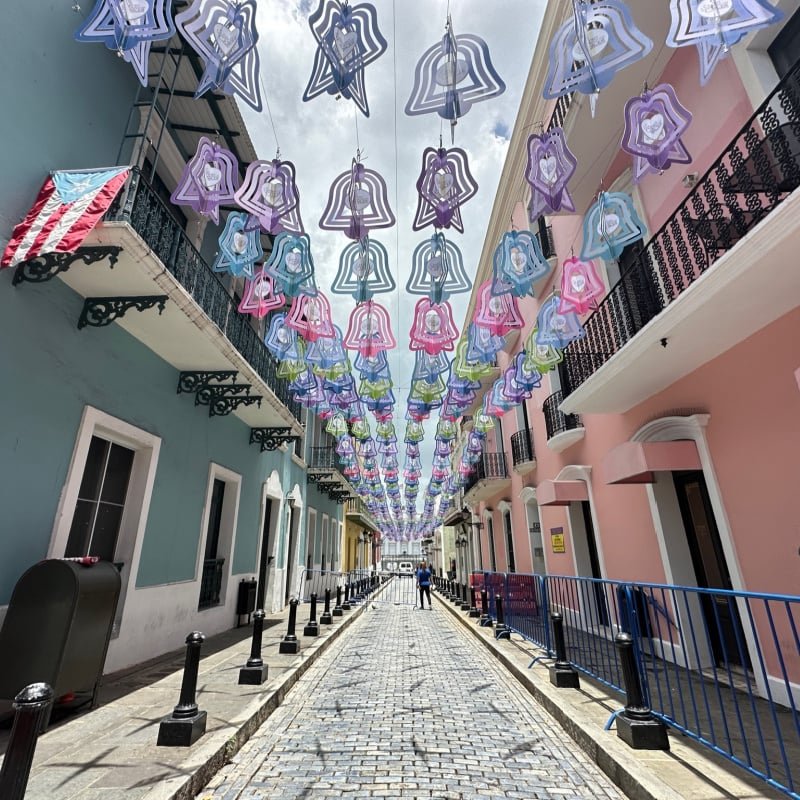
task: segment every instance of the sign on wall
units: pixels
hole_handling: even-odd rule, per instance
[[[550,528],[552,549],[553,553],[566,553],[565,544],[565,539],[563,531],[563,527]]]

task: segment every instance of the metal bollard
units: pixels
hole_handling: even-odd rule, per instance
[[[292,598],[289,604],[289,612],[287,633],[281,641],[279,647],[280,654],[297,654],[300,650],[300,643],[295,633],[298,599]]]
[[[332,616],[337,617],[343,616],[342,599],[342,587],[337,584],[336,589],[336,604],[332,612]]]
[[[263,629],[265,614],[264,610],[256,610],[253,615],[253,632],[250,656],[245,665],[240,670],[238,684],[243,685],[260,685],[266,681],[268,674],[268,666],[264,664],[261,654],[262,645]]]
[[[174,707],[172,714],[162,719],[159,728],[157,746],[190,746],[206,732],[207,713],[199,709],[196,702],[196,693],[201,647],[205,637],[200,631],[194,631],[188,635],[185,641],[187,646],[184,670],[178,705]]]
[[[317,597],[317,593],[312,593],[310,597],[310,612],[309,619],[306,625],[305,624],[303,635],[306,636],[319,636],[319,624],[316,619]],[[329,589],[325,591],[329,593]],[[319,622],[323,622],[322,618]]]
[[[325,593],[324,610],[320,620],[320,624],[331,625],[333,620],[330,607],[331,595],[330,588],[326,588]]]
[[[489,606],[488,593],[486,589],[481,589],[481,598],[482,614],[479,620],[480,627],[492,627],[494,623],[490,614],[489,613]]]
[[[470,595],[471,601],[469,611],[469,618],[480,618],[480,612],[477,607],[476,595],[476,591],[474,586],[470,586]]]
[[[461,611],[469,612],[470,608],[470,605],[468,601],[468,587],[466,582],[461,584],[461,603],[460,607]]]
[[[579,688],[580,684],[578,673],[567,659],[567,655],[563,624],[563,618],[560,613],[556,612],[551,615],[553,634],[553,638],[556,654],[556,663],[549,668],[550,682],[559,688]]]
[[[621,632],[614,639],[620,661],[626,695],[626,703],[623,712],[617,716],[617,735],[633,749],[668,750],[669,744],[666,725],[655,717],[646,700],[640,673],[637,666],[633,645],[633,639],[629,633]]]
[[[349,601],[351,588],[349,580],[345,583],[344,600],[342,605],[342,609],[346,611],[352,609]]]
[[[451,600],[454,605],[460,606],[461,602],[460,593],[460,585],[455,579],[452,583],[452,593]]]
[[[0,773],[0,796],[5,800],[23,800],[25,794],[39,734],[49,715],[54,696],[51,687],[45,683],[35,683],[27,686],[15,696],[13,703],[15,714],[9,741]]]
[[[495,629],[495,639],[511,639],[511,630],[505,623],[502,596],[498,594],[495,598],[497,621]]]

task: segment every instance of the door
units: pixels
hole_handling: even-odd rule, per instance
[[[226,483],[222,480],[215,478],[213,484],[209,507],[207,533],[206,537],[199,604],[199,609],[209,608],[220,604],[224,559],[218,558],[218,550],[221,531],[222,516]]]
[[[592,577],[599,580],[603,578],[598,552],[590,505],[588,501],[580,502],[586,536],[586,541]],[[600,625],[606,626],[610,623],[604,585],[599,583],[594,583],[593,588],[597,619]]]
[[[673,472],[677,496],[698,587],[704,588],[729,590],[733,588],[719,533],[709,499],[707,487],[702,471]],[[709,640],[717,664],[727,663],[749,668],[750,664],[737,603],[728,596],[715,596],[704,594],[700,598]]]
[[[539,511],[538,506],[535,502],[528,502],[526,505],[526,510],[531,551],[533,568],[534,573],[540,575],[546,574],[546,569]]]
[[[507,570],[510,574],[516,572],[514,547],[511,517],[510,511],[503,514],[504,526],[504,530],[506,541],[507,563]]]
[[[297,511],[293,504],[289,507],[288,522],[288,544],[285,593],[285,603],[288,603],[291,595],[291,591],[295,576],[295,563],[296,559],[295,548],[296,531],[295,528],[296,515]]]
[[[496,557],[494,535],[493,524],[493,520],[491,517],[487,517],[487,521],[488,541],[491,569],[492,572],[497,572]]]
[[[262,529],[261,546],[256,604],[256,609],[264,609],[265,597],[267,584],[268,570],[270,562],[270,530],[272,510],[272,500],[266,497]]]

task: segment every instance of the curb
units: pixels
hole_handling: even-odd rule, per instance
[[[595,726],[581,722],[579,709],[564,704],[566,690],[553,687],[543,681],[534,679],[531,672],[521,667],[491,638],[484,631],[494,631],[488,628],[484,629],[474,624],[466,617],[462,617],[458,609],[437,594],[437,599],[463,627],[485,646],[580,747],[585,753],[625,795],[633,800],[685,800],[684,796],[675,791],[672,787],[637,762],[633,751],[614,736],[609,736]]]
[[[241,749],[257,730],[281,704],[290,690],[311,666],[366,609],[372,597],[378,596],[385,589],[385,583],[374,594],[363,601],[359,608],[353,611],[338,625],[332,629],[329,636],[318,642],[298,664],[287,671],[266,698],[260,698],[247,707],[243,713],[245,720],[239,723],[238,729],[200,764],[192,769],[191,773],[177,786],[166,781],[163,785],[146,794],[143,800],[193,800],[220,770],[229,763],[233,756]]]

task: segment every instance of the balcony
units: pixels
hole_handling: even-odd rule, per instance
[[[345,503],[345,513],[348,518],[356,520],[362,527],[374,532],[378,531],[377,523],[367,509],[363,501],[359,497],[351,498]]]
[[[524,429],[514,433],[511,437],[512,453],[512,460],[514,472],[520,475],[525,475],[532,471],[536,468],[536,462],[532,432],[528,429]]]
[[[584,438],[585,429],[579,416],[574,414],[565,414],[560,409],[563,399],[562,391],[559,390],[548,397],[543,404],[543,412],[545,420],[548,440],[547,445],[550,450],[558,453],[562,452]]]
[[[563,412],[621,413],[646,400],[796,307],[800,296],[800,274],[787,266],[795,263],[800,222],[800,164],[800,64],[782,80],[658,232],[644,246],[585,325],[587,335],[566,348]]]
[[[87,259],[87,264],[73,263],[68,272],[64,268],[57,276],[84,298],[123,300],[130,298],[165,298],[163,312],[129,310],[124,315],[111,313],[102,324],[116,323],[180,372],[236,372],[235,384],[243,385],[255,397],[246,402],[227,404],[242,421],[253,427],[289,427],[294,435],[302,435],[300,420],[301,407],[291,398],[287,381],[277,376],[277,363],[246,315],[239,314],[236,301],[193,245],[177,219],[138,170],[133,170],[131,177],[106,216],[86,240],[85,247],[117,248],[115,261]]]
[[[308,483],[316,486],[319,491],[328,493],[330,499],[334,499],[343,504],[351,501],[351,487],[347,479],[342,472],[343,467],[333,444],[329,445],[313,447],[309,449],[309,459],[307,464],[308,476]]]
[[[472,505],[488,498],[507,489],[511,483],[506,464],[506,455],[503,451],[493,453],[484,453],[478,462],[475,469],[464,488],[464,502],[468,505]]]

